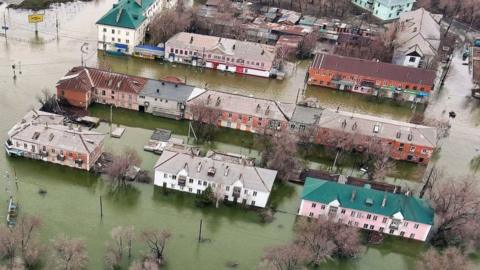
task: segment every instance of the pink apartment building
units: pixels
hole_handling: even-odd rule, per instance
[[[403,194],[387,192],[373,189],[367,184],[362,187],[345,184],[339,182],[322,180],[308,177],[305,182],[305,184],[302,194],[302,199],[299,211],[299,215],[315,218],[322,216],[332,220],[363,229],[377,231],[383,233],[422,241],[426,240],[433,225],[434,215],[433,209],[423,200],[416,197]]]

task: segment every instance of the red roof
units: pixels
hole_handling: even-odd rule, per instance
[[[387,63],[342,56],[326,54],[317,54],[310,68],[319,69],[324,69],[377,78],[384,80],[390,80],[425,85],[433,85],[436,77],[436,71],[431,70],[409,67]]]
[[[147,79],[140,77],[111,72],[94,68],[86,67],[74,67],[62,78],[61,78],[57,84],[57,88],[61,89],[76,90],[85,92],[90,91],[92,87],[99,88],[109,89],[122,92],[131,93],[139,93],[146,83]]]

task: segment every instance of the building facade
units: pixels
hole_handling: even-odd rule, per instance
[[[178,120],[183,119],[187,102],[202,94],[206,90],[181,83],[175,82],[151,80],[149,79],[139,94],[138,98],[139,110],[158,116],[161,116]]]
[[[368,184],[362,187],[345,184],[338,182],[324,180],[312,178],[307,178],[304,186],[300,208],[298,214],[302,216],[314,218],[326,218],[332,221],[346,224],[353,227],[421,241],[426,241],[433,224],[434,216],[434,210],[423,200],[407,194],[400,194],[377,190],[372,189]]]
[[[143,44],[147,27],[154,15],[164,8],[169,8],[175,6],[176,0],[120,0],[103,16],[96,22],[97,27],[98,49],[119,54],[132,54],[136,45]]]
[[[379,96],[401,100],[416,102],[426,102],[430,93],[434,90],[434,86],[436,78],[436,72],[432,70],[401,66],[392,64],[361,59],[327,54],[317,54],[308,71],[308,84],[320,86],[363,94]]]
[[[265,208],[266,207],[277,172],[272,170],[255,167],[252,161],[240,156],[210,152],[204,157],[194,155],[189,153],[175,152],[166,150],[161,155],[155,166],[155,176],[154,185],[166,188],[194,194],[202,194],[208,186],[212,188],[215,197],[219,200],[229,201],[246,205]]]
[[[147,79],[145,78],[116,73],[89,67],[74,67],[65,76],[58,81],[56,86],[57,90],[57,97],[66,101],[73,106],[84,108],[86,109],[92,103],[99,103],[134,110],[139,110],[138,98],[138,94],[145,85]]]
[[[379,19],[383,21],[393,20],[398,18],[403,13],[412,10],[413,5],[415,2],[415,0],[352,0],[352,3],[359,7],[368,11],[374,16]]]
[[[191,33],[182,32],[175,35],[166,42],[165,47],[165,56],[169,61],[197,66],[201,66],[228,72],[258,76],[263,77],[270,77],[274,69],[274,63],[276,56],[276,49],[274,46],[250,42]]]
[[[100,133],[84,130],[80,127],[65,126],[63,116],[32,110],[18,123],[8,132],[8,137],[5,146],[7,154],[17,156],[26,157],[85,170],[90,170],[101,155],[103,151],[103,144],[105,135]]]

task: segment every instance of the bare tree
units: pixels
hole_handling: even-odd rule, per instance
[[[10,266],[18,265],[19,262],[26,267],[29,268],[37,266],[40,262],[41,256],[44,250],[38,239],[39,236],[38,231],[41,226],[41,219],[35,216],[23,216],[18,217],[16,226],[12,228],[8,228],[6,225],[0,227],[0,255],[5,258],[6,258]]]
[[[36,96],[37,101],[40,103],[42,112],[43,111],[53,113],[58,113],[61,111],[59,105],[57,101],[56,95],[51,93],[49,89],[45,88],[41,90],[41,94]]]
[[[269,169],[277,170],[277,177],[284,181],[288,181],[293,178],[296,172],[301,169],[301,163],[298,157],[297,141],[295,137],[286,130],[282,130],[271,138],[271,145],[264,149],[262,155],[263,161]]]
[[[209,103],[214,101],[199,100],[199,101],[193,103],[189,106],[189,110],[191,115],[193,128],[198,140],[203,141],[211,141],[213,140],[219,117],[219,114],[220,113],[209,107]]]
[[[396,163],[390,158],[391,152],[391,145],[386,144],[378,139],[374,139],[370,141],[370,142],[364,154],[366,161],[367,159],[368,173],[368,178],[373,181],[383,181],[387,176],[392,174],[396,172]]]
[[[165,261],[164,255],[164,251],[166,247],[167,242],[172,236],[171,232],[166,230],[145,230],[141,233],[140,238],[147,246],[149,250],[149,254],[148,258],[159,266],[163,265]]]
[[[318,33],[314,31],[304,36],[303,40],[300,43],[298,48],[297,55],[301,58],[308,58],[312,55],[313,51],[315,48],[319,37]]]
[[[361,244],[359,230],[341,223],[337,223],[321,217],[313,220],[301,219],[296,228],[296,238],[295,242],[306,250],[309,255],[309,262],[318,265],[332,257],[341,258],[349,258],[357,256],[363,250],[363,246]]]
[[[107,244],[107,249],[105,257],[105,264],[106,268],[111,269],[115,269],[119,267],[124,256],[124,253],[126,250],[128,258],[131,258],[131,253],[134,235],[134,230],[133,226],[129,226],[125,227],[120,226],[112,229],[111,234],[112,242]]]
[[[140,261],[134,261],[130,267],[129,269],[132,270],[157,270],[159,269],[159,265],[153,260],[149,257],[145,257]]]
[[[130,169],[134,166],[139,166],[143,160],[133,148],[126,148],[122,153],[113,155],[111,162],[106,165],[105,172],[106,175],[105,180],[107,184],[109,184],[112,189],[115,190],[119,188],[125,188],[128,184],[128,180],[126,176]]]
[[[61,236],[54,240],[53,247],[53,269],[70,270],[76,270],[85,269],[88,263],[88,259],[86,247],[85,243],[83,240],[75,238],[70,238],[66,236]]]
[[[193,14],[192,9],[185,7],[182,1],[178,1],[175,9],[166,9],[155,15],[149,25],[149,33],[151,38],[151,42],[156,45],[161,42],[165,42],[171,37],[177,33],[185,31],[191,26]]]
[[[422,257],[418,260],[416,270],[433,270],[446,269],[465,270],[470,269],[471,266],[467,258],[458,248],[451,247],[441,251],[434,249],[436,248],[431,248],[421,256]]]
[[[263,258],[264,265],[262,265],[261,269],[276,270],[294,270],[303,269],[308,257],[307,252],[302,247],[295,244],[288,244],[284,245],[270,248],[267,249],[265,254]]]
[[[430,126],[435,128],[437,132],[437,144],[441,139],[449,137],[449,134],[451,126],[448,120],[444,120],[428,118],[424,118],[423,123],[425,125]]]
[[[433,234],[431,241],[434,246],[458,246],[467,247],[478,246],[480,238],[480,191],[473,176],[463,178],[456,181],[451,179],[444,179],[440,182],[435,184],[432,189],[428,194],[428,198],[435,212],[435,218]]]

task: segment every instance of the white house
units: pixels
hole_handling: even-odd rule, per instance
[[[162,186],[166,188],[196,194],[201,194],[209,185],[212,189],[216,196],[225,200],[263,208],[267,204],[274,181],[276,177],[277,171],[255,167],[252,161],[241,156],[230,154],[223,154],[210,151],[205,157],[195,155],[187,153],[182,153],[170,151],[164,151],[155,165],[155,177],[154,184],[157,186]]]
[[[442,18],[442,14],[433,14],[422,8],[413,11],[402,13],[399,20],[389,27],[397,27],[396,37],[394,41],[395,50],[394,51],[393,63],[404,66],[429,68],[433,63],[440,45],[441,39],[440,22]]]
[[[136,45],[143,44],[147,27],[153,17],[156,13],[164,8],[169,8],[175,5],[176,0],[119,0],[104,16],[97,21],[98,49],[121,54],[132,54]]]
[[[381,20],[386,21],[397,19],[403,13],[411,10],[416,0],[351,0],[351,2],[357,6],[369,11],[372,15]]]

